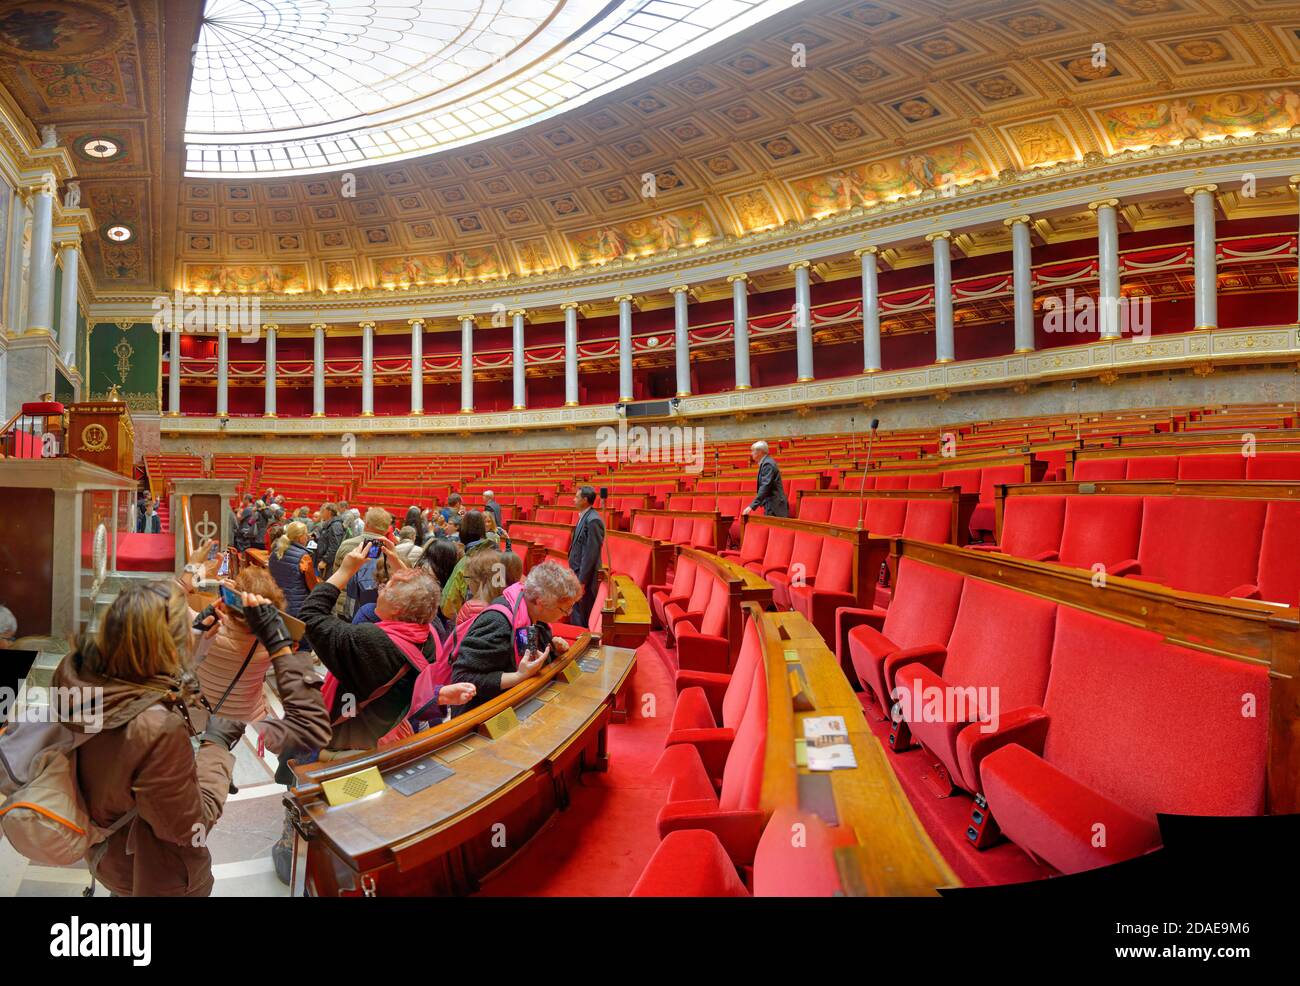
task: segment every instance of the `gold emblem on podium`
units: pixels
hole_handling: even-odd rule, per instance
[[[96,453],[107,451],[109,447],[109,437],[107,429],[102,424],[89,424],[81,430],[81,445],[78,450]]]

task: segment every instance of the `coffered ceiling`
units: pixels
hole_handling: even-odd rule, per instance
[[[35,123],[56,122],[84,180],[83,197],[102,227],[113,220],[136,224],[133,249],[95,242],[87,252],[101,294],[149,287],[296,293],[442,284],[563,270],[705,242],[1003,174],[1181,141],[1284,131],[1300,125],[1300,7],[1292,0],[863,0],[810,0],[655,76],[531,128],[432,156],[327,175],[252,181],[181,179],[180,133],[198,5],[161,0],[17,0],[0,10],[0,79]],[[89,161],[77,146],[94,135],[122,137],[129,154],[112,164]]]

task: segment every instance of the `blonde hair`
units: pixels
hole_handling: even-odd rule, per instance
[[[123,589],[109,606],[90,646],[81,648],[88,664],[92,669],[110,677],[140,681],[160,675],[177,675],[188,665],[191,654],[191,629],[186,596],[178,584],[159,581],[130,585]]]
[[[291,543],[308,534],[308,528],[305,523],[295,520],[284,527],[282,535],[276,540],[273,549],[276,558],[282,558]]]
[[[470,555],[465,562],[463,573],[469,597],[486,603],[499,596],[509,583],[503,554],[495,550],[483,550]]]

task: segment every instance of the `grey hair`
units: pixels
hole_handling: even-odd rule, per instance
[[[754,442],[751,446],[751,451],[760,451],[766,454],[769,450],[769,447],[766,441],[762,440]]]
[[[484,498],[494,498],[494,492],[489,489],[483,492]]]
[[[426,568],[400,569],[383,585],[384,603],[392,610],[396,621],[418,624],[428,624],[433,620],[441,598],[441,589],[437,580]]]
[[[16,619],[11,610],[0,604],[0,640],[11,640],[16,638],[18,627]]]
[[[527,602],[534,604],[576,599],[581,595],[581,589],[576,576],[569,568],[555,561],[544,561],[533,567],[528,573],[524,581],[524,595]]]

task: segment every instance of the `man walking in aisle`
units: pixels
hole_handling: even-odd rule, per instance
[[[743,510],[743,514],[747,515],[762,506],[766,516],[777,517],[789,517],[789,510],[779,467],[769,452],[768,444],[760,439],[751,446],[751,461],[758,464],[757,483],[757,493],[751,504]]]

